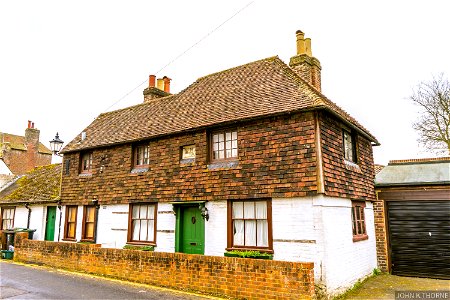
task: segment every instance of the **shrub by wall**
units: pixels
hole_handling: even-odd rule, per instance
[[[27,240],[26,234],[16,234],[14,260],[26,263],[42,264],[63,269],[100,275],[130,281],[165,287],[232,297],[236,299],[310,299],[314,297],[314,276],[313,263],[303,263],[196,255],[176,253],[150,252],[145,251],[101,248],[97,245]]]

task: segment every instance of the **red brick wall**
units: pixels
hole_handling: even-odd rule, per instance
[[[357,168],[345,164],[343,151],[342,126],[334,117],[327,113],[321,113],[320,117],[321,127],[321,137],[324,177],[325,191],[326,195],[330,196],[356,199],[375,200],[374,183],[374,168],[372,147],[370,141],[360,135],[357,136],[357,158],[358,156]]]
[[[385,213],[386,215],[385,201],[380,199],[376,199],[374,203],[374,211],[375,233],[376,238],[377,258],[378,268],[384,272],[389,272],[388,262],[387,237],[386,224]]]
[[[269,197],[300,197],[316,193],[316,155],[314,145],[314,120],[313,113],[303,113],[254,121],[238,126],[239,150],[239,163],[236,168],[208,169],[207,130],[152,140],[150,144],[150,167],[147,172],[138,174],[131,173],[132,165],[132,152],[130,144],[94,150],[93,176],[82,176],[78,175],[79,153],[64,154],[64,159],[70,159],[70,175],[63,175],[62,192],[63,203],[71,202],[81,204],[97,196],[100,202],[123,203],[153,199],[163,201],[186,200],[204,200]],[[192,164],[180,164],[180,146],[196,144],[196,161]],[[104,171],[99,173],[103,157]]]
[[[11,149],[4,151],[4,160],[7,165],[10,169],[13,174],[18,175],[22,175],[31,170],[35,167],[38,166],[48,165],[51,164],[51,155],[47,154],[38,153],[33,144],[28,147],[28,151],[24,151]]]
[[[312,299],[314,295],[314,274],[313,263],[300,263],[276,261],[193,255],[175,253],[147,252],[133,250],[111,249],[100,248],[99,245],[91,245],[71,243],[63,243],[29,240],[19,233],[16,238],[14,260],[27,263],[44,264],[53,267],[94,274],[98,274],[119,279],[183,290],[188,290],[241,299]]]

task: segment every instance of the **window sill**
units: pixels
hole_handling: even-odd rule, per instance
[[[357,242],[365,240],[368,240],[368,235],[366,234],[362,235],[359,235],[353,236],[353,242]]]
[[[349,170],[359,173],[363,173],[362,172],[360,168],[359,165],[354,162],[350,161],[346,159],[344,159],[344,164],[346,169]]]
[[[135,241],[127,241],[126,243],[127,245],[140,246],[155,246],[156,248],[156,242],[151,242]]]
[[[62,241],[74,242],[78,242],[77,241],[76,239],[68,238],[63,238]]]
[[[131,173],[136,174],[144,173],[148,171],[150,169],[147,167],[136,167],[132,169],[131,172]]]
[[[243,247],[231,247],[224,249],[227,251],[258,251],[262,253],[264,253],[273,254],[274,252],[273,250],[265,248],[251,247],[241,248]]]
[[[92,173],[79,173],[79,177],[91,177],[92,175]]]
[[[195,163],[195,158],[191,158],[189,159],[181,159],[180,162],[181,165],[190,165]]]
[[[237,161],[226,161],[214,162],[206,166],[210,170],[225,169],[229,169],[237,167],[239,165],[239,161],[235,160]]]

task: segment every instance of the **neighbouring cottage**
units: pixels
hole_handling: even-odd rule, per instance
[[[222,256],[226,250],[256,250],[273,254],[274,260],[314,262],[315,282],[324,286],[329,294],[337,293],[353,285],[357,280],[370,274],[377,265],[376,258],[373,203],[375,199],[372,146],[380,144],[364,127],[321,93],[320,62],[311,54],[311,42],[298,30],[297,35],[297,55],[291,58],[289,66],[277,57],[263,59],[200,78],[178,94],[170,94],[170,78],[149,77],[149,87],[144,90],[144,103],[100,115],[60,152],[64,154],[61,197],[63,208],[63,240],[70,242],[86,241],[98,243],[105,247],[120,248],[127,244],[155,246],[155,251],[176,252]]]
[[[52,153],[46,146],[39,142],[40,131],[34,127],[34,123],[28,120],[28,126],[25,130],[25,135],[21,136],[0,132],[0,175],[7,175],[6,173],[10,172],[10,175],[22,175],[36,167],[36,166],[51,165]],[[2,178],[0,177],[0,188],[2,184]],[[5,165],[8,169],[7,171],[3,165]]]
[[[38,240],[46,240],[51,241],[58,240],[58,231],[61,209],[57,209],[59,199],[61,179],[61,164],[54,164],[50,165],[37,167],[20,177],[17,177],[0,191],[0,230],[19,228],[25,228],[34,230],[33,239]],[[6,241],[2,241],[3,249]]]
[[[389,272],[396,275],[450,279],[450,156],[440,158],[430,158],[399,160],[393,160],[377,174],[375,182],[377,199],[374,204],[375,212],[375,224],[377,239],[377,248],[378,264],[382,271]]]

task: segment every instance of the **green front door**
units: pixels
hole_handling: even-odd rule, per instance
[[[204,228],[205,224],[200,212],[198,206],[183,206],[179,207],[180,215],[178,235],[179,243],[179,247],[178,251],[181,252],[191,254],[204,254]]]
[[[56,207],[54,206],[48,206],[47,209],[46,225],[45,234],[45,240],[50,241],[54,241],[55,224],[56,214]]]

